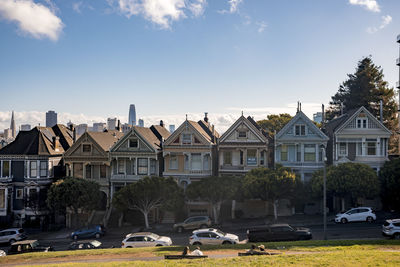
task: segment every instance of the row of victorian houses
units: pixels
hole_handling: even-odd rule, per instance
[[[243,176],[251,169],[261,167],[271,167],[278,163],[291,168],[305,181],[310,180],[313,172],[323,167],[325,155],[329,164],[336,164],[344,162],[357,162],[367,164],[378,171],[388,159],[388,141],[392,133],[365,108],[361,107],[337,118],[325,124],[322,131],[300,110],[274,137],[270,137],[251,117],[240,116],[236,122],[221,136],[208,119],[206,114],[204,119],[196,122],[186,119],[172,134],[165,129],[163,123],[149,127],[132,127],[130,131],[124,134],[119,131],[93,132],[86,132],[76,140],[73,129],[60,125],[52,127],[36,127],[30,131],[19,133],[15,141],[0,150],[0,223],[6,223],[11,221],[22,222],[46,217],[47,213],[44,202],[48,188],[55,179],[67,176],[97,181],[101,186],[102,196],[102,209],[108,209],[114,193],[124,186],[147,176],[157,176],[174,177],[179,185],[185,188],[189,184],[208,176]],[[249,205],[238,205],[237,209],[243,209],[245,217],[265,216],[265,204],[253,202]],[[187,202],[188,214],[208,213],[208,203],[198,202]],[[280,214],[289,214],[293,212],[289,205],[281,205]],[[37,206],[32,205],[30,199],[33,195],[39,199]],[[261,205],[259,210],[256,205]]]

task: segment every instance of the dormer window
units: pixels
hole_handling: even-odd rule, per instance
[[[192,139],[191,134],[182,134],[182,144],[190,144],[192,143]]]
[[[247,136],[247,132],[245,131],[239,131],[238,133],[238,137],[241,138],[246,138]]]
[[[91,151],[91,145],[89,144],[83,144],[82,147],[82,151],[85,153],[90,153]]]
[[[295,125],[295,136],[305,136],[305,125]]]
[[[357,128],[367,128],[367,118],[357,118]]]
[[[138,148],[138,140],[136,139],[129,139],[129,148]]]

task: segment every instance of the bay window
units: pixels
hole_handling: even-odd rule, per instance
[[[178,168],[178,161],[177,156],[173,155],[172,154],[169,158],[169,169],[172,170],[177,170]]]
[[[139,158],[138,161],[138,174],[140,175],[144,175],[148,174],[148,159],[146,158]]]
[[[250,150],[247,150],[247,165],[252,166],[258,165],[257,164],[257,159],[256,150],[252,149],[248,149]]]
[[[191,170],[201,170],[202,168],[201,154],[199,153],[192,153],[191,156]]]
[[[282,145],[281,148],[281,161],[287,161],[288,159],[288,146],[286,145]]]
[[[37,176],[37,161],[30,161],[30,177],[32,178],[36,178]]]
[[[305,144],[304,147],[304,161],[315,161],[316,159],[316,149],[314,144]]]

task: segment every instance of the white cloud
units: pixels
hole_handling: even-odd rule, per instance
[[[268,25],[263,21],[259,22],[257,22],[258,28],[257,32],[258,31],[260,33],[264,32],[265,29]]]
[[[134,15],[140,15],[158,25],[162,28],[166,29],[170,28],[171,23],[187,17],[185,11],[190,11],[195,16],[200,16],[204,11],[206,4],[206,0],[108,0],[110,5],[116,7],[117,10],[129,18]]]
[[[349,0],[349,3],[352,5],[357,5],[361,6],[370,11],[375,12],[380,12],[380,7],[376,0]]]
[[[18,26],[20,31],[30,35],[37,39],[48,38],[54,41],[58,40],[64,26],[60,18],[55,15],[56,8],[49,0],[45,1],[49,4],[49,8],[40,3],[36,3],[32,0],[0,0],[0,18],[8,21],[15,22]]]
[[[73,5],[72,6],[73,10],[77,13],[81,13],[82,12],[81,7],[82,9],[82,5],[83,3],[81,2],[75,2],[71,4]]]
[[[383,29],[392,22],[392,17],[389,15],[385,15],[387,16],[382,16],[382,21],[379,27],[368,27],[366,31],[371,34],[373,34],[382,29]]]
[[[229,8],[228,10],[225,10],[217,11],[222,14],[228,13],[231,13],[232,14],[237,12],[238,10],[238,5],[244,1],[242,0],[228,0]]]
[[[210,123],[214,124],[217,131],[221,134],[229,128],[241,115],[242,111],[244,112],[244,116],[250,116],[257,120],[265,119],[268,115],[273,114],[288,113],[292,115],[296,114],[297,103],[291,103],[278,107],[262,107],[250,108],[228,107],[225,112],[219,113],[209,113],[208,116]],[[106,123],[108,117],[117,117],[122,123],[126,123],[128,120],[128,116],[121,116],[117,114],[110,115],[106,117],[93,115],[66,113],[58,113],[58,123],[67,124],[70,120],[75,124],[80,124],[84,123],[91,127],[94,122],[102,122]],[[177,127],[184,122],[186,114],[182,113],[183,114],[165,114],[141,116],[137,117],[144,120],[146,128],[152,125],[158,125],[161,119],[167,126],[173,124]],[[23,112],[14,111],[17,128],[22,124],[29,124],[33,127],[40,125],[45,126],[45,111],[21,111]],[[321,111],[321,103],[302,103],[302,110],[311,120],[314,113]],[[0,132],[10,127],[11,113],[10,111],[0,111]],[[204,113],[187,113],[189,121],[190,120],[198,121],[204,118]]]

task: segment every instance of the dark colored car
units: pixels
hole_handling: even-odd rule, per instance
[[[96,249],[101,248],[102,243],[96,240],[83,240],[85,241],[80,241],[72,242],[69,247],[70,250],[74,250],[91,249]]]
[[[54,249],[50,246],[41,246],[37,240],[26,240],[22,241],[19,241],[12,244],[8,252],[8,255],[15,254],[27,253],[32,252],[43,252],[54,251]]]
[[[101,225],[93,225],[95,226],[90,226],[79,229],[71,233],[71,238],[75,240],[83,238],[90,238],[94,237],[97,239],[105,235],[106,231],[104,227]]]
[[[307,240],[312,239],[312,234],[309,228],[299,228],[293,227],[288,224],[275,224],[269,225],[260,226],[248,229],[247,232],[248,242],[263,242],[276,241],[299,240]]]

